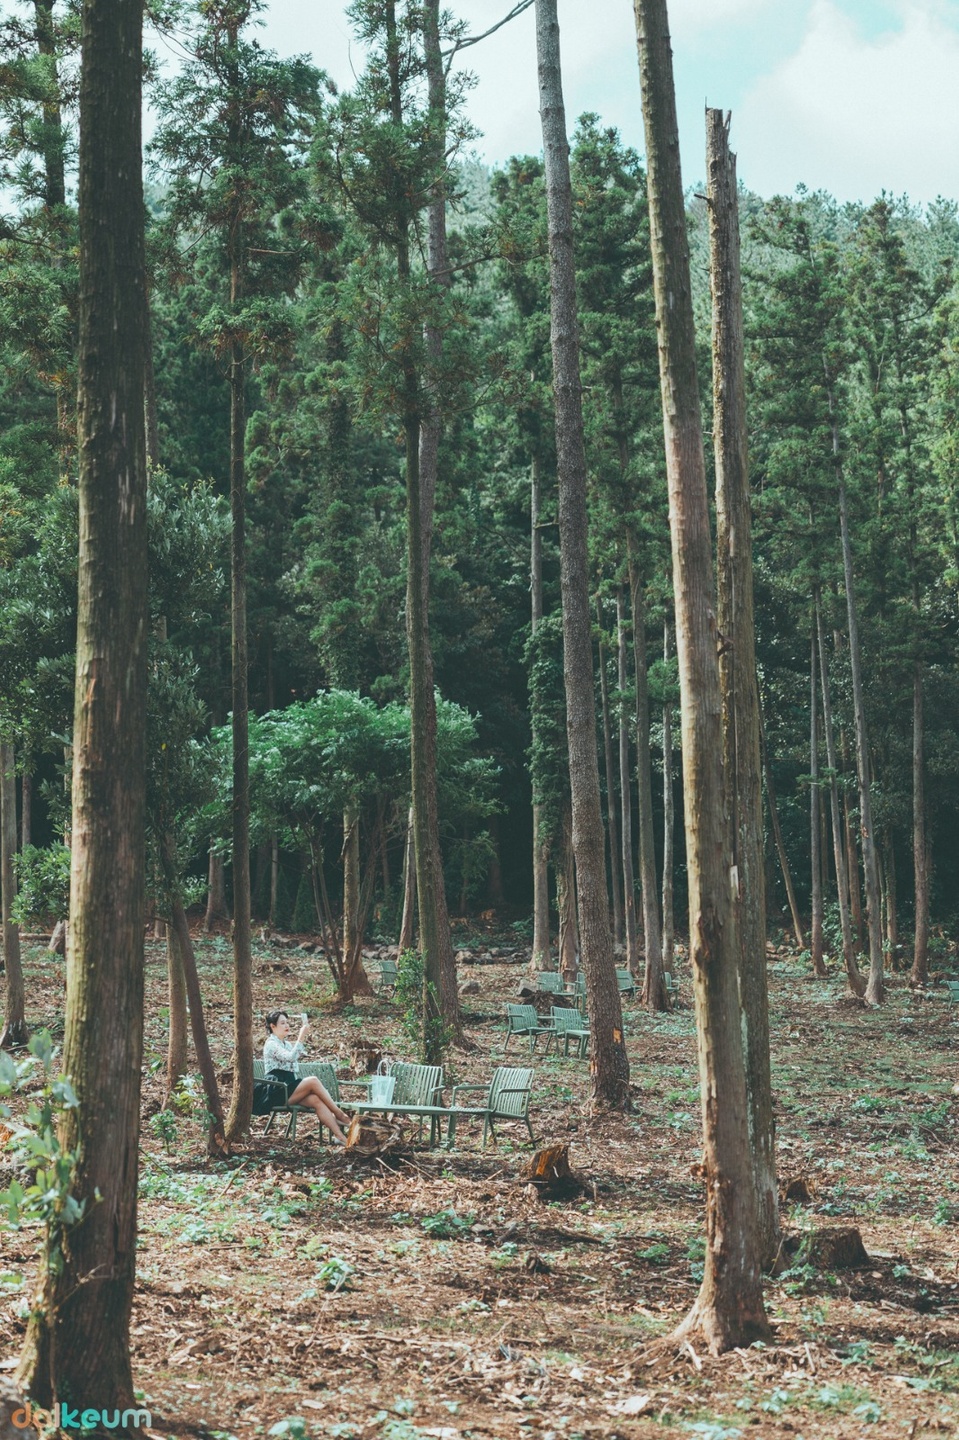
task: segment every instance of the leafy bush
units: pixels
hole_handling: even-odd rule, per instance
[[[56,844],[45,848],[27,846],[15,858],[18,892],[12,911],[14,920],[19,924],[41,923],[51,916],[61,919],[68,914],[71,852],[66,846]]]

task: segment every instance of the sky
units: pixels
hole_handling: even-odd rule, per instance
[[[793,192],[798,184],[828,191],[842,201],[870,201],[883,191],[924,204],[940,195],[959,200],[959,0],[669,0],[684,184],[695,185],[704,175],[704,106],[732,110],[731,136],[741,181],[763,196]],[[558,0],[568,128],[583,111],[594,110],[642,154],[643,144],[632,0]],[[461,56],[479,79],[469,101],[472,120],[482,133],[474,145],[479,157],[494,166],[512,154],[541,152],[532,9]],[[341,0],[268,0],[263,42],[283,55],[308,52],[341,88],[350,88],[363,63],[363,50],[352,40]],[[513,0],[448,0],[450,10],[480,34],[509,11]]]

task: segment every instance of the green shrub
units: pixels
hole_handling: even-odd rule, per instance
[[[71,852],[65,845],[57,844],[44,848],[29,846],[15,857],[18,891],[12,911],[14,920],[20,924],[43,923],[50,915],[58,919],[65,918],[68,914]]]

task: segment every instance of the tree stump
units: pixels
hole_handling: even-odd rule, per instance
[[[384,1117],[364,1114],[355,1114],[351,1122],[346,1137],[346,1149],[357,1156],[374,1157],[408,1149],[407,1128],[404,1124]]]
[[[375,1074],[384,1057],[381,1047],[373,1042],[365,1041],[358,1041],[353,1044],[350,1053],[350,1060],[351,1068],[356,1072],[362,1074]]]
[[[808,1264],[822,1271],[862,1268],[871,1263],[858,1229],[854,1227],[829,1227],[813,1231],[803,1237],[797,1256],[797,1262]]]
[[[595,1199],[595,1185],[584,1176],[573,1170],[569,1162],[569,1146],[565,1143],[547,1145],[537,1151],[530,1160],[522,1176],[527,1192],[544,1201],[573,1198],[585,1193]]]

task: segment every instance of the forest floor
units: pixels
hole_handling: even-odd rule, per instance
[[[588,1109],[588,1061],[536,1054],[532,1113],[537,1140],[569,1142],[571,1163],[595,1184],[595,1198],[550,1205],[529,1197],[519,1176],[533,1148],[520,1127],[483,1152],[476,1130],[464,1126],[452,1153],[415,1146],[392,1166],[319,1144],[312,1120],[301,1119],[295,1142],[257,1132],[229,1163],[205,1159],[199,1099],[170,1125],[160,1118],[166,1023],[165,949],[148,948],[146,1053],[138,1279],[133,1326],[134,1374],[156,1436],[249,1437],[265,1434],[363,1440],[514,1440],[776,1437],[803,1440],[959,1435],[959,1186],[955,1082],[959,1013],[941,985],[919,995],[894,975],[885,1007],[868,1012],[846,997],[841,976],[814,981],[804,961],[779,950],[769,966],[772,1049],[781,1180],[809,1198],[783,1207],[784,1226],[793,1236],[823,1226],[857,1226],[870,1259],[861,1268],[824,1270],[798,1263],[766,1285],[774,1341],[712,1360],[694,1345],[677,1354],[655,1348],[693,1303],[702,1271],[703,1193],[693,1169],[700,1157],[695,1040],[688,971],[679,963],[680,1005],[671,1015],[653,1016],[625,1000],[634,1112],[594,1119]],[[334,1059],[344,1074],[358,1039],[412,1059],[396,1002],[382,996],[335,1011],[322,956],[260,942],[254,964],[256,1014],[280,1005],[311,1014],[310,1056]],[[473,935],[460,980],[480,987],[462,1000],[472,1050],[452,1058],[456,1081],[486,1080],[502,1058],[504,1008],[526,975],[522,952],[489,954],[494,937]],[[36,1235],[3,1233],[0,1296],[0,1374],[16,1355],[35,1274]],[[200,970],[215,1060],[225,1070],[231,1046],[230,946],[223,938],[199,942]],[[26,953],[29,1020],[62,1035],[63,964],[36,947]],[[529,1063],[514,1042],[510,1063]]]

